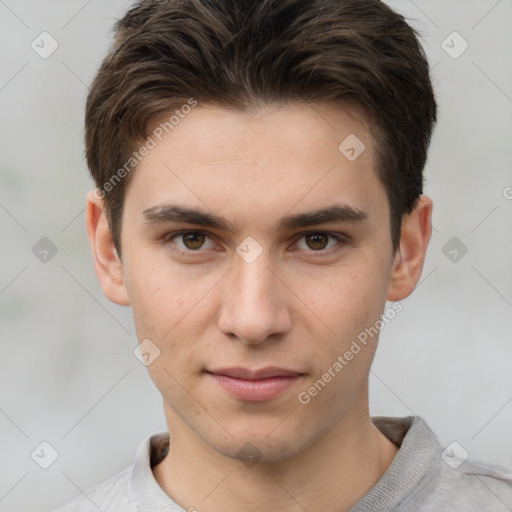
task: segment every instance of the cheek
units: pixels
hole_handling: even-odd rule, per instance
[[[361,264],[341,267],[321,277],[303,276],[301,280],[301,287],[305,304],[315,315],[312,320],[318,324],[317,330],[321,328],[338,339],[336,349],[339,349],[362,330],[375,322],[379,317],[385,304],[386,290],[386,281],[380,268],[378,272],[374,265],[366,265]]]
[[[208,298],[208,293],[219,279],[216,275],[205,274],[197,268],[183,266],[179,268],[167,259],[163,262],[141,265],[136,261],[154,261],[155,257],[149,254],[132,261],[127,273],[126,285],[130,298],[138,340],[149,338],[158,345],[161,351],[173,352],[173,357],[183,351],[184,346],[189,352],[204,332],[204,325],[212,307]]]
[[[204,332],[204,323],[208,313],[206,309],[207,303],[204,299],[212,285],[209,278],[194,279],[169,264],[149,265],[141,265],[136,263],[130,267],[126,284],[130,297],[137,337],[140,342],[147,339],[151,340],[159,349],[159,357],[147,367],[150,376],[163,396],[177,404],[182,401],[190,407],[179,383],[187,381],[187,386],[192,385],[194,375],[201,365],[202,357],[201,348],[198,343]],[[137,260],[148,261],[148,257]]]
[[[162,338],[178,321],[187,305],[192,299],[193,291],[180,286],[180,280],[178,274],[170,275],[165,269],[163,265],[142,265],[133,260],[125,263],[127,270],[125,274],[126,287],[130,298],[137,335],[139,340],[147,338],[154,340],[160,347]],[[137,261],[150,261],[142,256]]]
[[[318,357],[315,371],[302,391],[301,397],[310,401],[309,406],[325,415],[326,423],[336,421],[346,410],[358,395],[364,396],[368,373],[375,354],[379,331],[374,328],[385,305],[385,280],[375,275],[370,275],[370,268],[366,268],[367,272],[357,271],[338,273],[336,278],[331,276],[330,285],[309,288],[309,298],[314,306],[310,308],[315,311],[324,324],[329,327],[329,331],[317,320],[311,328],[312,336],[323,343],[312,348]]]

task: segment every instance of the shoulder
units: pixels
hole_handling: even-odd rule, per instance
[[[132,472],[133,466],[122,471],[103,482],[92,487],[55,510],[54,512],[97,512],[101,510],[105,512],[136,512],[136,508],[132,496],[130,484],[130,477]]]
[[[381,479],[361,502],[361,506],[355,508],[358,512],[375,510],[374,503],[387,503],[389,508],[380,507],[379,510],[399,512],[451,512],[455,511],[474,512],[512,512],[512,469],[472,459],[464,448],[455,442],[445,447],[441,446],[438,438],[422,417],[410,416],[405,418],[387,417],[376,417],[372,418],[376,427],[400,448],[393,462]]]
[[[145,438],[139,445],[132,465],[103,482],[91,487],[63,505],[53,512],[99,512],[137,512],[141,501],[150,499],[150,504],[154,504],[155,496],[160,494],[161,500],[163,492],[154,479],[152,472],[152,466],[159,462],[165,455],[169,445],[169,432],[160,432]]]
[[[403,510],[409,510],[409,506],[413,504],[415,511],[432,510],[443,512],[458,510],[468,512],[510,512],[512,508],[512,469],[497,465],[469,458],[466,451],[458,452],[449,446],[443,450],[440,446],[430,465],[430,469],[405,503]]]
[[[467,459],[458,468],[451,467],[443,460],[442,469],[433,483],[432,504],[447,505],[459,510],[498,511],[510,511],[512,507],[512,470],[504,467],[475,460]]]

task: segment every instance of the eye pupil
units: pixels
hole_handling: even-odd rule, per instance
[[[188,233],[182,235],[184,244],[187,248],[192,250],[197,249],[199,249],[204,243],[204,237],[206,236],[200,233]],[[191,242],[191,246],[187,243]]]
[[[325,234],[319,233],[313,233],[315,234],[310,234],[306,235],[306,239],[308,244],[310,248],[319,250],[324,249],[327,244],[327,238],[328,238]],[[324,243],[320,242],[319,241],[320,237],[324,239]]]

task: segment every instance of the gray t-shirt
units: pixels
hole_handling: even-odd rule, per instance
[[[441,447],[437,438],[421,417],[410,416],[405,418],[373,417],[372,421],[380,431],[400,448],[392,463],[386,472],[367,494],[363,496],[350,512],[484,512],[512,512],[512,471],[505,468],[468,459],[466,450],[457,443],[452,443],[445,448]],[[152,469],[165,455],[169,445],[169,433],[161,432],[148,437],[139,447],[133,465],[104,482],[95,486],[67,503],[54,512],[162,512],[185,512],[162,489],[153,476]]]

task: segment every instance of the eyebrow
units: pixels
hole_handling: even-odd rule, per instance
[[[197,209],[179,205],[166,204],[147,208],[143,213],[146,224],[157,224],[169,222],[181,222],[199,225],[206,227],[221,229],[228,231],[233,231],[233,225],[223,218],[215,214]],[[361,210],[345,204],[338,204],[323,208],[317,210],[286,216],[278,221],[278,228],[282,230],[288,230],[305,227],[334,222],[357,223],[362,222],[368,219],[368,214]]]

